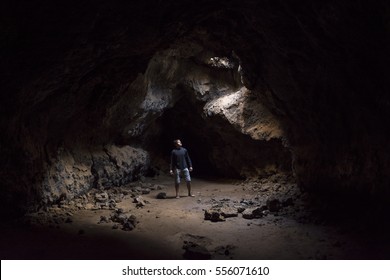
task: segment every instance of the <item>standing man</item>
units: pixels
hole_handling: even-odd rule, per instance
[[[187,149],[183,148],[180,138],[173,141],[175,148],[171,151],[170,174],[175,176],[175,184],[176,198],[180,198],[179,193],[180,176],[183,174],[187,185],[188,192],[188,196],[193,197],[195,196],[191,192],[191,182],[190,171],[193,171],[192,164]]]

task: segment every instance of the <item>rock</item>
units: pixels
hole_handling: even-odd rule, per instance
[[[259,218],[263,217],[263,212],[265,208],[264,205],[263,207],[251,208],[245,209],[244,213],[243,211],[242,213],[242,217],[246,219],[252,219]]]
[[[136,226],[136,225],[138,222],[137,218],[133,215],[131,215],[122,225],[122,230],[129,231],[133,230]]]
[[[143,189],[141,193],[144,194],[148,194],[152,191],[148,188],[144,188],[146,189]]]
[[[271,212],[278,212],[281,208],[281,204],[278,198],[268,198],[266,202],[268,210]]]
[[[143,201],[141,201],[137,203],[136,206],[137,208],[141,208],[145,206],[147,204]]]
[[[81,203],[77,203],[76,206],[77,208],[82,209],[84,208],[83,204]]]
[[[128,219],[127,215],[126,215],[122,213],[115,213],[112,217],[111,215],[111,220],[114,222],[119,222],[117,223],[124,224],[127,220]]]
[[[138,224],[139,223],[137,218],[133,215],[132,215],[128,218],[128,222],[129,221],[134,225]]]
[[[135,186],[132,190],[133,192],[138,193],[142,193],[142,187],[138,186],[136,188]]]
[[[135,227],[135,225],[128,221],[126,222],[122,225],[122,230],[129,231],[133,230]]]
[[[247,206],[251,206],[255,203],[253,201],[244,199],[240,201],[240,204],[245,207]]]
[[[225,217],[221,215],[221,214],[218,210],[214,210],[213,209],[209,210],[205,210],[205,220],[209,220],[213,222],[218,222],[225,221]]]
[[[98,224],[105,223],[109,223],[110,221],[108,220],[110,219],[105,216],[101,216],[100,218],[100,222],[99,220]]]
[[[265,206],[261,206],[256,208],[252,211],[253,215],[257,218],[259,218],[263,216],[264,212],[265,211],[267,210],[267,206],[263,205]]]
[[[114,224],[112,227],[112,229],[118,229],[119,227],[119,225],[118,224]]]
[[[116,201],[112,199],[109,201],[109,206],[108,204],[109,209],[115,209],[117,204],[116,205]]]
[[[108,192],[102,192],[104,193],[99,193],[95,194],[95,200],[98,202],[103,203],[108,202],[109,198],[108,194],[106,193]]]
[[[133,200],[134,203],[136,203],[136,207],[138,208],[143,207],[146,205],[146,201],[140,196],[136,196]]]
[[[135,196],[133,200],[133,203],[137,203],[141,201],[143,201],[143,197],[141,196]]]
[[[110,218],[112,222],[118,223],[122,225],[122,229],[128,231],[133,230],[138,222],[137,218],[133,215],[127,216],[127,215],[123,213],[123,209],[120,208],[112,214]]]
[[[166,199],[167,195],[165,192],[161,192],[157,194],[156,198],[159,199]]]
[[[242,217],[246,219],[253,219],[254,217],[254,216],[251,209],[245,209],[242,213]]]
[[[237,217],[238,215],[238,213],[236,209],[231,207],[223,207],[220,209],[220,213],[224,218]]]
[[[188,241],[185,241],[183,247],[184,251],[185,249],[185,254],[184,252],[183,257],[186,259],[199,260],[211,259],[211,253],[203,246],[199,245],[199,244]]]

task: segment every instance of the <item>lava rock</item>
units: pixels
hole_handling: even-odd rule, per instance
[[[167,195],[165,192],[162,192],[158,193],[156,197],[158,198],[156,199],[166,199]]]
[[[110,219],[105,216],[101,216],[100,218],[100,222],[99,220],[98,224],[105,223],[109,223],[110,221],[108,220]]]
[[[129,231],[133,230],[136,226],[136,225],[138,222],[137,218],[133,215],[131,215],[122,225],[122,230]]]
[[[278,198],[268,198],[266,202],[268,210],[271,212],[278,212],[282,207],[281,203]]]
[[[213,209],[209,210],[205,210],[205,220],[209,220],[213,222],[220,222],[225,221],[225,217],[221,215],[221,214],[218,210],[214,210]]]
[[[211,259],[212,254],[203,246],[193,242],[189,241],[185,241],[183,247],[184,251],[185,249],[185,254],[184,252],[183,257],[186,259],[199,260]]]
[[[142,189],[142,192],[140,193],[144,194],[148,194],[152,191],[148,188]]]
[[[118,229],[119,227],[119,225],[118,224],[114,224],[112,227],[112,229]]]
[[[106,193],[108,192],[102,192],[104,193],[99,193],[95,194],[95,199],[97,202],[104,203],[108,202],[109,198],[108,194]]]
[[[251,208],[245,209],[244,213],[243,211],[242,213],[242,217],[246,219],[252,219],[259,218],[263,217],[264,205],[263,207]]]
[[[231,207],[223,207],[220,209],[220,213],[224,218],[237,217],[238,215],[238,213],[236,209]]]
[[[126,214],[120,213],[115,213],[112,217],[111,215],[111,220],[114,222],[119,222],[117,223],[124,224],[127,220],[128,218]]]
[[[122,230],[129,231],[133,231],[131,230],[135,229],[135,225],[132,223],[128,221],[126,222],[122,225]]]

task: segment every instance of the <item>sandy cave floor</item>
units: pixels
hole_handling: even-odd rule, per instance
[[[192,184],[195,197],[186,196],[187,190],[183,182],[180,191],[182,197],[178,199],[174,198],[174,189],[171,177],[160,177],[146,179],[152,184],[159,184],[163,190],[154,190],[142,196],[146,203],[144,207],[137,208],[132,197],[126,196],[116,206],[123,209],[124,213],[133,214],[139,222],[131,232],[113,228],[114,222],[99,223],[101,216],[110,216],[114,210],[81,210],[73,211],[69,221],[60,224],[5,226],[1,229],[0,243],[1,247],[0,254],[1,259],[173,259],[198,258],[199,255],[184,254],[183,244],[196,244],[208,252],[210,259],[389,259],[389,244],[384,244],[366,234],[357,233],[355,228],[324,224],[307,218],[305,222],[298,217],[306,216],[303,210],[296,205],[292,208],[295,215],[275,213],[270,213],[262,218],[252,219],[244,219],[239,213],[237,217],[226,218],[225,222],[213,222],[204,219],[204,210],[210,208],[213,201],[249,201],[264,194],[247,183],[240,183],[224,180],[206,180],[194,178]],[[167,199],[156,199],[158,192],[167,192]]]

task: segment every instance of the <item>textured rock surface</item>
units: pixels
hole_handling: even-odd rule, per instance
[[[390,169],[389,126],[385,121],[390,118],[389,81],[389,3],[385,1],[300,1],[173,1],[112,2],[103,1],[69,1],[61,6],[48,1],[16,3],[4,0],[1,11],[2,17],[0,55],[1,60],[0,145],[0,175],[2,187],[1,205],[18,209],[44,197],[48,201],[61,194],[82,191],[93,181],[93,170],[99,175],[97,183],[117,185],[132,172],[123,162],[118,164],[101,147],[128,146],[141,147],[151,152],[154,163],[164,164],[165,150],[169,150],[173,136],[182,138],[194,152],[199,167],[237,176],[263,175],[290,169],[291,164],[300,186],[312,190],[336,193],[348,192],[374,195],[386,205],[389,198]],[[105,163],[90,170],[86,167],[97,160]]]
[[[148,155],[144,150],[126,146],[120,147],[111,145],[103,148],[99,151],[68,151],[61,149],[58,152],[57,157],[47,171],[42,182],[43,197],[43,203],[52,203],[63,197],[67,199],[71,199],[80,194],[85,193],[93,187],[100,188],[116,187],[124,185],[139,178],[139,176],[145,173],[149,166],[149,159]]]

